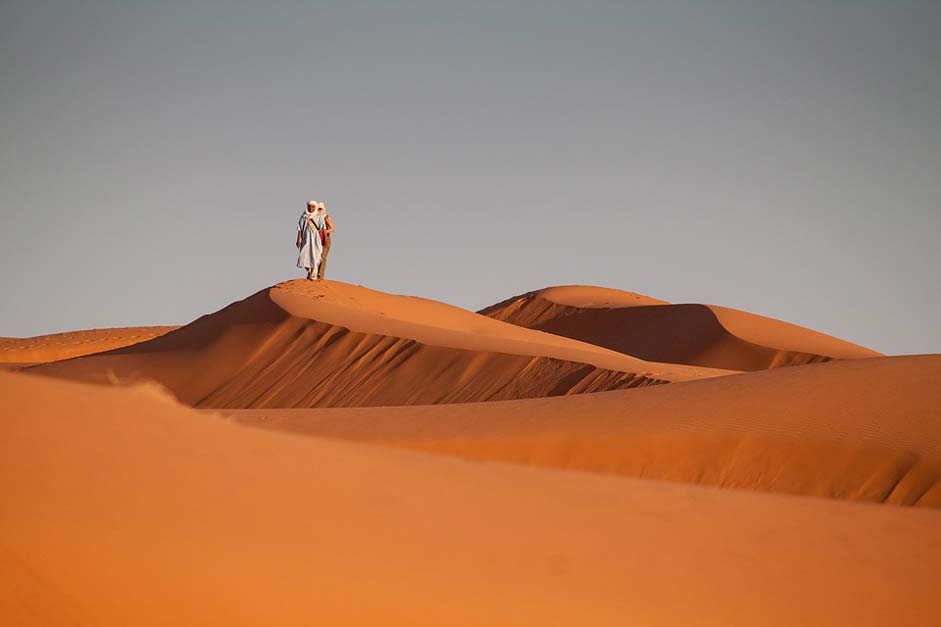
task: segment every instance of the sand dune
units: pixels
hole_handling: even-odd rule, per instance
[[[790,626],[794,625],[925,626],[936,619],[935,589],[941,570],[941,519],[939,512],[720,490],[651,481],[462,460],[247,429],[185,408],[153,391],[92,386],[20,374],[0,373],[4,412],[0,427],[0,617],[8,625],[180,626],[217,624],[238,625],[641,625]]]
[[[634,390],[570,397],[442,407],[328,410],[228,411],[238,421],[275,429],[382,444],[473,458],[765,491],[869,501],[941,507],[941,355],[843,361],[764,371]]]
[[[0,364],[10,364],[25,365],[42,363],[71,358],[128,346],[152,339],[178,328],[174,326],[152,326],[148,327],[130,327],[84,330],[23,338],[0,337]]]
[[[359,406],[429,404],[539,397],[635,387],[670,381],[721,375],[728,371],[679,365],[651,363],[597,346],[500,322],[462,309],[419,298],[394,296],[342,283],[295,281],[280,284],[154,340],[123,349],[35,367],[30,372],[99,383],[113,379],[151,379],[161,383],[189,405],[213,408]]]
[[[714,305],[672,304],[628,292],[587,286],[561,286],[528,293],[486,308],[480,312],[495,319],[576,339],[648,360],[738,370],[755,370],[841,359],[853,359],[880,356],[877,352],[812,330],[758,315]]]

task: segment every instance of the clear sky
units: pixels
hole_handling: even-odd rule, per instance
[[[802,324],[889,353],[941,352],[941,4],[938,0],[532,1],[159,2],[3,0],[0,4],[0,335],[19,336],[92,327],[186,322],[283,279],[301,276],[293,244],[296,220],[308,198],[325,201],[337,224],[327,277],[388,291],[424,296],[475,309],[545,285],[580,283],[611,286],[674,301],[723,304]]]

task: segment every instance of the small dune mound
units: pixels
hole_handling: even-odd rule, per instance
[[[935,508],[941,507],[941,355],[844,361],[756,372],[629,391],[570,397],[442,407],[329,410],[237,411],[229,414],[241,422],[274,429],[381,444],[471,458],[752,490]]]
[[[129,327],[83,330],[24,338],[0,337],[0,364],[35,364],[67,359],[128,346],[153,339],[178,328],[174,326],[151,326],[147,327]]]
[[[500,322],[462,309],[424,299],[391,295],[342,283],[295,281],[279,284],[154,340],[122,349],[30,368],[33,373],[94,382],[147,379],[156,380],[189,405],[212,408],[292,407],[404,405],[467,402],[562,395],[633,387],[720,374],[724,371],[650,363],[600,347]]]
[[[877,352],[812,330],[758,315],[719,306],[695,304],[673,304],[628,292],[588,286],[560,286],[528,293],[484,309],[480,313],[498,320],[575,339],[650,361],[749,371],[843,359],[854,359],[882,356]]]

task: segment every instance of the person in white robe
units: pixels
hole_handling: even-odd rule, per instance
[[[318,210],[318,201],[310,201],[298,221],[296,244],[299,252],[296,267],[307,269],[307,279],[313,281],[317,280],[317,273],[322,254],[322,243],[320,235],[320,231],[326,228],[324,213]]]

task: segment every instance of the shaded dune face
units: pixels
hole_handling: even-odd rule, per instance
[[[759,491],[903,505],[941,508],[941,355],[837,361],[801,367],[748,373],[630,391],[468,406],[330,410],[236,411],[229,414],[241,422],[290,432],[355,440],[477,459]]]
[[[567,337],[611,349],[646,360],[745,371],[750,371],[844,359],[880,356],[876,352],[806,329],[778,321],[730,309],[697,304],[667,304],[649,298],[631,306],[582,306],[556,302],[542,296],[550,288],[511,299],[484,309],[479,313],[502,321]],[[589,294],[595,288],[582,288]]]
[[[517,355],[437,346],[399,337],[352,331],[343,327],[292,315],[272,300],[270,290],[263,291],[150,342],[95,355],[31,368],[33,373],[93,382],[147,379],[159,382],[188,404],[202,408],[333,407],[450,403],[540,397],[636,387],[663,382],[652,376],[610,370],[583,363],[533,355]]]

